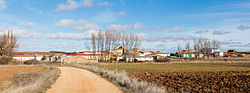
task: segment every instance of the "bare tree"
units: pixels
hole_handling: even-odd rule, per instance
[[[138,50],[136,50],[141,44],[141,42],[137,34],[136,33],[134,40],[135,38],[134,43],[134,50],[135,48],[133,58],[135,58],[135,52]],[[135,61],[135,59],[132,60]]]
[[[190,50],[190,42],[186,42],[185,48],[186,50]]]
[[[85,47],[87,50],[91,50],[90,44],[91,46],[90,41],[89,43],[87,39],[84,43]],[[93,58],[92,54],[90,57]]]
[[[96,55],[96,37],[95,33],[90,34],[92,35],[91,42],[92,40],[92,47],[93,51],[92,49],[94,56],[95,59]]]
[[[136,48],[140,45],[140,41],[138,35],[136,34],[130,33],[132,34],[123,33],[119,33],[107,31],[103,32],[100,30],[97,35],[93,34],[92,35],[92,39],[91,37],[92,43],[92,48],[93,52],[97,47],[98,52],[100,49],[101,53],[101,59],[104,61],[108,61],[112,62],[113,59],[115,55],[114,54],[116,53],[114,53],[119,46],[122,45],[123,51],[124,53],[125,48],[130,50],[130,51],[134,48]],[[128,52],[124,54],[132,54],[130,53],[132,52]]]
[[[214,39],[213,41],[212,39],[211,45],[213,49],[219,49],[220,47],[220,42],[219,41]]]
[[[5,63],[11,60],[14,55],[15,50],[17,47],[17,43],[16,43],[17,41],[15,36],[14,36],[12,31],[8,31],[7,33],[2,35],[1,37],[0,35],[0,55],[1,59],[0,61],[5,61],[2,59],[9,59],[5,62],[3,63]]]
[[[178,54],[179,59],[181,56],[182,47],[181,46],[179,42],[177,46]]]
[[[211,45],[212,49],[214,49],[215,50],[220,48],[220,42],[219,41],[214,39],[214,40],[211,41]],[[213,53],[213,57],[217,57],[217,55]]]
[[[193,46],[196,54],[196,58],[199,58],[200,56],[200,52],[201,48],[200,44],[201,45],[199,41],[199,39],[195,40],[193,40],[194,44],[194,46]]]

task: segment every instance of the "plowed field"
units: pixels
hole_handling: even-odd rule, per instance
[[[43,68],[39,66],[5,66],[7,67],[0,66],[0,85],[5,81],[6,81],[13,77],[13,75],[14,75],[19,72],[36,72],[41,70]]]
[[[182,92],[180,91],[189,92],[234,92],[238,93],[243,92],[248,93],[250,90],[250,71],[216,71],[210,72],[202,71],[200,72],[162,72],[158,73],[150,72],[138,72],[130,73],[130,77],[134,77],[141,81],[147,81],[156,84],[156,85],[164,87],[172,92],[174,91],[177,92]]]

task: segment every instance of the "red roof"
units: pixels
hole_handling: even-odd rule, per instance
[[[171,54],[169,53],[154,53],[157,54]]]
[[[155,53],[156,52],[150,51],[151,53]]]
[[[34,57],[34,55],[14,55],[14,57]]]
[[[68,56],[94,56],[94,54],[66,54]],[[95,54],[97,56],[101,56],[101,54]],[[104,54],[103,53],[103,55],[104,55]]]
[[[17,53],[14,55],[24,55],[24,53]]]

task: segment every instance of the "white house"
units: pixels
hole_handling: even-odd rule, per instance
[[[21,61],[34,60],[39,60],[40,61],[41,60],[43,56],[39,55],[26,55],[22,54],[24,55],[14,55],[13,58],[14,59],[18,60],[16,61]]]
[[[153,61],[153,57],[149,56],[136,56],[134,57],[125,57],[125,58],[128,63],[129,59],[131,61],[133,61],[134,58],[134,61],[144,62],[147,61]]]
[[[220,51],[220,49],[216,49],[210,48],[208,49],[208,53],[212,54],[213,53]]]
[[[224,56],[224,53],[220,51],[215,51],[214,54],[218,56]]]
[[[170,57],[170,53],[154,53],[157,55],[165,57]]]
[[[119,56],[115,58],[117,59],[115,60],[119,61],[124,59],[124,57],[123,56]]]
[[[195,54],[189,54],[185,53],[180,55],[182,56],[180,57],[187,58],[191,58],[195,57]]]

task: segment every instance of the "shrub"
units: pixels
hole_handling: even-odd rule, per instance
[[[161,58],[163,59],[158,59],[157,62],[171,62],[171,59],[169,58]]]
[[[60,69],[56,67],[46,66],[42,66],[44,67],[43,70],[39,71],[40,72],[22,73],[18,73],[14,75],[12,79],[7,82],[3,83],[1,87],[0,85],[0,93],[42,93],[46,92],[46,91],[56,80],[60,75]]]
[[[12,58],[7,56],[3,56],[1,57],[0,58],[0,64],[7,64],[12,61]]]
[[[26,60],[28,61],[24,61],[24,64],[28,65],[35,64],[40,64],[40,61],[36,60]]]

